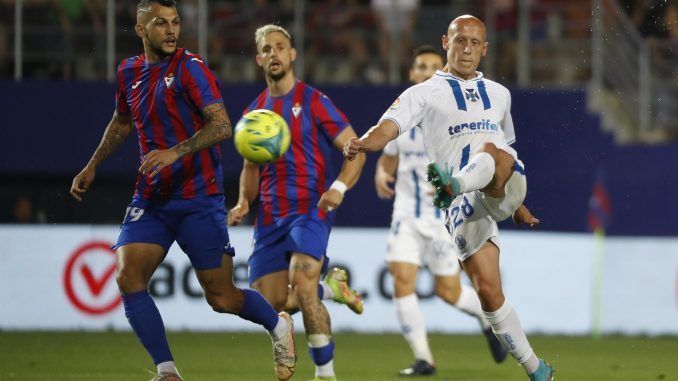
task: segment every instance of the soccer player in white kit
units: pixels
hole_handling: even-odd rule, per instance
[[[377,163],[375,175],[375,186],[380,199],[395,199],[386,260],[394,285],[393,301],[403,334],[415,357],[414,364],[398,373],[402,376],[422,376],[435,374],[435,365],[428,341],[425,319],[420,307],[416,290],[417,276],[420,268],[425,265],[434,275],[436,295],[452,306],[477,318],[488,341],[494,360],[499,363],[506,358],[507,353],[492,331],[489,323],[484,317],[479,299],[474,289],[460,283],[460,266],[444,223],[444,213],[433,205],[433,190],[426,180],[426,168],[428,163],[421,131],[416,127],[386,145]],[[430,78],[444,66],[444,59],[433,46],[425,45],[414,50],[412,65],[409,72],[410,81],[416,85]],[[395,190],[388,185],[395,181]]]
[[[521,326],[518,316],[502,293],[499,265],[499,246],[497,222],[506,219],[521,208],[526,192],[525,166],[517,157],[517,153],[510,145],[515,139],[510,111],[510,93],[505,87],[484,78],[481,72],[476,71],[481,59],[487,52],[486,32],[484,24],[476,17],[465,15],[454,19],[442,39],[442,45],[447,54],[447,65],[430,79],[406,90],[383,115],[378,124],[361,137],[348,140],[344,147],[344,155],[351,160],[361,152],[374,152],[382,149],[388,142],[418,126],[422,132],[427,154],[432,161],[428,169],[428,178],[435,188],[434,203],[446,211],[448,228],[452,237],[456,253],[478,294],[484,315],[491,325],[494,333],[511,355],[523,366],[531,381],[552,381],[554,371],[550,365],[535,355]]]

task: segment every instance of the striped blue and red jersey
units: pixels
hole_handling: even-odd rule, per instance
[[[303,214],[316,213],[323,219],[327,219],[326,212],[317,208],[317,204],[321,196],[329,187],[334,179],[332,176],[331,155],[335,138],[350,125],[344,114],[323,93],[301,81],[297,81],[291,91],[283,96],[276,97],[270,96],[268,90],[264,90],[247,108],[244,113],[257,109],[266,109],[274,111],[283,117],[290,128],[291,140],[290,149],[274,163],[260,166],[259,197],[259,212],[257,218],[257,225],[268,225],[289,216]]]
[[[205,123],[200,110],[207,106],[222,101],[219,82],[201,57],[179,47],[174,55],[156,63],[148,63],[144,54],[123,60],[117,70],[118,89],[116,96],[116,110],[118,114],[131,115],[138,135],[140,159],[152,150],[170,148],[194,135]],[[208,195],[223,194],[223,177],[221,151],[217,144],[195,153],[186,155],[161,171],[153,178],[138,172],[134,195],[145,199],[160,198],[187,199]]]

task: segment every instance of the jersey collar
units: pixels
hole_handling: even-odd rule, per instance
[[[476,71],[476,75],[477,76],[472,79],[466,80],[456,76],[450,73],[444,72],[440,70],[436,70],[436,76],[439,76],[445,79],[454,79],[458,81],[465,82],[470,82],[479,81],[483,79],[483,73],[479,71]]]

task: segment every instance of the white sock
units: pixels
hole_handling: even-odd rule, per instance
[[[168,361],[157,364],[157,370],[158,374],[165,373],[172,373],[178,375],[179,375],[178,369],[176,367],[174,362],[172,361]]]
[[[461,287],[461,291],[458,300],[454,306],[460,310],[468,314],[476,317],[479,321],[483,330],[489,329],[490,325],[483,313],[480,301],[475,291],[472,287],[462,284]]]
[[[311,348],[318,348],[326,346],[330,344],[330,338],[328,335],[320,334],[310,334],[307,336],[308,342],[308,346]],[[333,359],[325,364],[321,365],[315,365],[315,377],[332,377],[335,375],[333,365]]]
[[[457,174],[453,176],[459,183],[461,193],[464,193],[485,188],[491,181],[495,171],[495,161],[489,153],[484,152],[480,152],[473,155],[468,162]]]
[[[334,293],[328,284],[327,284],[323,281],[322,281],[318,283],[321,287],[323,291],[322,292],[322,296],[319,298],[322,300],[328,300],[334,298]]]
[[[415,359],[424,360],[433,365],[433,357],[429,346],[424,316],[419,307],[418,298],[415,292],[414,294],[399,298],[393,297],[397,317],[400,323],[403,334],[411,349],[414,355]]]
[[[272,331],[269,331],[270,335],[276,338],[279,338],[285,335],[288,327],[286,319],[279,317],[277,323],[275,327]]]
[[[493,331],[499,340],[508,351],[524,368],[529,375],[535,372],[539,365],[539,361],[533,351],[521,326],[518,316],[509,303],[506,301],[497,311],[491,312],[484,311],[483,313],[492,326]]]

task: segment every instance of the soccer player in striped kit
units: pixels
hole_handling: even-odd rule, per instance
[[[240,179],[240,195],[237,205],[229,212],[229,223],[236,224],[248,213],[250,204],[258,193],[260,203],[255,225],[253,252],[249,259],[249,282],[277,309],[292,309],[295,303],[302,312],[312,360],[316,366],[315,380],[336,380],[333,367],[334,343],[331,336],[330,317],[321,299],[332,298],[348,305],[356,312],[362,311],[362,299],[346,285],[345,278],[341,279],[341,287],[329,287],[318,280],[329,264],[326,252],[329,235],[336,210],[342,202],[345,191],[353,186],[358,179],[364,163],[364,155],[358,155],[355,161],[345,161],[339,174],[334,181],[329,155],[333,148],[341,150],[345,142],[357,136],[347,119],[323,93],[295,78],[292,66],[296,56],[289,33],[278,25],[265,25],[256,30],[257,63],[264,71],[268,87],[250,105],[245,111],[264,108],[275,111],[287,121],[291,135],[291,145],[288,151],[274,163],[260,166],[245,160]],[[338,284],[331,276],[325,278],[329,284]]]
[[[427,169],[427,177],[435,189],[433,203],[447,212],[447,226],[454,244],[456,253],[477,292],[485,316],[499,340],[507,350],[523,367],[531,381],[552,381],[554,370],[548,363],[536,356],[522,328],[517,314],[502,292],[499,264],[500,248],[497,223],[526,208],[522,205],[527,187],[524,166],[511,144],[516,140],[510,109],[511,99],[508,89],[486,78],[476,70],[487,49],[485,24],[476,17],[466,15],[453,19],[442,39],[442,45],[447,54],[447,65],[430,79],[407,89],[384,114],[377,125],[360,138],[348,141],[344,148],[345,158],[352,159],[361,153],[381,150],[387,143],[417,126],[421,130],[428,157],[432,160]]]
[[[87,165],[73,180],[71,193],[79,202],[94,180],[96,167],[114,151],[135,128],[138,135],[141,163],[138,174],[134,195],[125,215],[115,247],[117,256],[117,282],[122,296],[125,312],[130,324],[156,365],[158,373],[154,380],[181,380],[168,345],[161,316],[148,291],[148,282],[175,240],[189,257],[210,306],[217,312],[235,314],[265,327],[272,336],[276,374],[281,381],[292,377],[296,362],[292,322],[286,313],[277,314],[270,304],[256,291],[236,288],[232,279],[234,249],[229,242],[223,187],[220,142],[231,136],[231,125],[222,101],[220,84],[201,57],[176,46],[180,31],[180,21],[174,0],[143,0],[138,3],[135,31],[143,42],[144,54],[123,60],[118,69],[116,109],[100,143]]]

